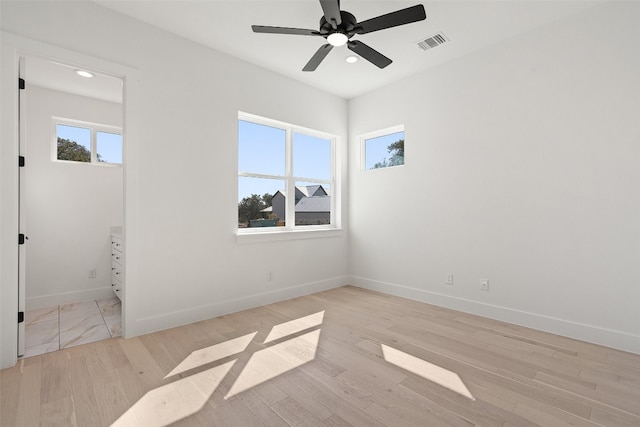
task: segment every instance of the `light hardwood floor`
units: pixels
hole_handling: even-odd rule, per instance
[[[640,356],[513,325],[348,286],[131,339],[116,338],[20,360],[15,367],[1,371],[1,426],[150,426],[154,425],[251,426],[325,425],[346,426],[475,426],[564,426],[640,426]]]

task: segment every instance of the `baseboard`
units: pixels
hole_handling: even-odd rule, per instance
[[[128,337],[150,333],[166,329],[245,310],[310,294],[343,286],[349,283],[346,275],[333,278],[261,293],[244,297],[226,300],[193,308],[167,313],[161,315],[138,319],[128,323]]]
[[[30,310],[50,307],[60,305],[100,299],[115,296],[111,286],[108,287],[96,288],[88,290],[77,291],[40,296],[32,297],[27,297],[25,302],[26,310]]]
[[[359,287],[431,304],[527,327],[617,349],[634,353],[640,354],[640,336],[579,323],[566,320],[484,303],[399,285],[356,276],[351,276],[350,284]]]

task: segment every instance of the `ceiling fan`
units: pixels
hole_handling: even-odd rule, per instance
[[[320,0],[324,14],[320,19],[319,30],[253,25],[252,30],[257,33],[286,34],[324,37],[328,43],[320,47],[301,71],[314,71],[333,48],[335,46],[341,46],[346,44],[349,49],[381,69],[391,64],[392,60],[359,40],[350,40],[354,35],[365,34],[426,19],[426,13],[423,5],[418,5],[396,11],[360,22],[356,20],[355,16],[348,12],[340,10],[340,0]]]

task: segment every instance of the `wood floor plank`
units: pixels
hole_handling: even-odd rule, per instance
[[[117,338],[20,360],[16,366],[0,371],[0,425],[5,426],[98,426],[121,425],[236,426],[501,426],[640,426],[640,356],[544,332],[355,287],[347,286],[129,339]]]
[[[389,426],[395,426],[399,427],[404,426],[411,426],[410,422],[405,422],[401,417],[379,404],[374,402],[367,407],[367,413],[371,416],[375,418],[380,425]],[[424,422],[428,421],[426,416]],[[432,419],[431,422],[436,421]]]
[[[640,426],[640,418],[632,415],[625,412],[619,411],[613,408],[601,407],[592,408],[591,414],[589,419],[594,422],[600,425],[605,426],[634,427]]]
[[[276,402],[273,406],[273,408],[279,416],[285,420],[290,426],[323,426],[324,424],[322,420],[316,416],[292,397],[287,397],[286,399]]]
[[[262,386],[256,388],[250,389],[238,396],[238,399],[242,402],[244,406],[267,425],[275,427],[282,426],[288,426],[288,423],[273,410],[272,406],[274,403],[287,397],[287,395],[277,390],[278,393],[274,393],[275,386],[268,389]],[[283,394],[281,398],[273,397],[279,393]]]
[[[40,392],[42,374],[41,369],[41,359],[37,358],[19,360],[15,367],[1,371],[7,375],[0,375],[0,425],[30,426],[39,424],[41,407],[39,398]]]
[[[118,419],[131,405],[130,401],[126,398],[126,393],[121,383],[117,381],[111,382],[92,382],[96,399],[98,406],[98,421],[105,422],[105,425],[110,425]]]
[[[49,400],[41,404],[40,417],[39,425],[42,427],[53,427],[62,426],[79,427],[76,416],[73,399],[72,395],[68,395],[55,400]]]
[[[74,413],[78,424],[82,426],[91,426],[100,427],[101,420],[105,418],[100,412],[95,394],[95,389],[93,383],[87,380],[90,376],[87,357],[88,353],[92,353],[91,348],[77,347],[70,351],[69,368],[69,379],[72,390],[72,400]]]
[[[64,402],[71,401],[72,391],[72,386],[69,371],[69,362],[72,353],[70,349],[69,351],[59,351],[42,355],[42,382],[39,400],[42,404],[58,401]]]
[[[498,426],[503,424],[505,420],[513,421],[522,425],[525,423],[523,419],[507,412],[475,396],[472,400],[441,385],[430,382],[425,382],[422,378],[416,377],[409,377],[400,384],[428,400],[461,416],[473,424],[487,426]]]
[[[521,403],[517,403],[515,408],[514,413],[534,422],[539,425],[544,426],[548,425],[550,426],[567,427],[571,426],[592,427],[597,427],[597,424],[585,419],[554,408],[550,408],[546,405],[539,407],[532,407]]]

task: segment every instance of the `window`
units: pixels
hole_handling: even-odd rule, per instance
[[[96,156],[98,162],[104,162],[114,164],[122,164],[122,134],[120,133],[96,131]]]
[[[101,164],[121,165],[123,157],[123,139],[121,129],[116,127],[53,117],[55,132],[54,159],[60,161]]]
[[[322,132],[312,130],[239,112],[238,126],[238,228],[246,232],[325,228],[335,228],[335,200],[332,196],[335,189],[335,151],[336,137]]]
[[[363,158],[363,168],[366,170],[384,168],[404,165],[404,140],[405,138],[403,126],[398,126],[390,128],[364,135],[361,137]]]

